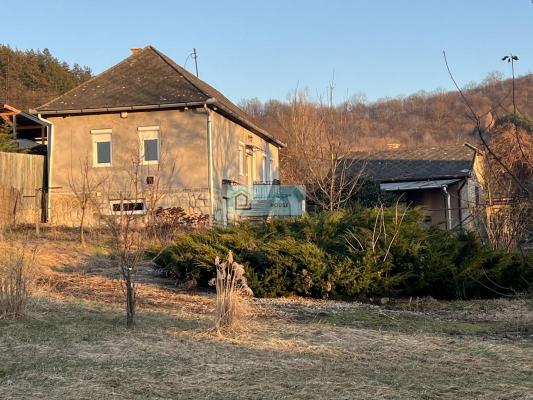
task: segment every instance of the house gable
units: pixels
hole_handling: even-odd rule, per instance
[[[161,109],[207,106],[224,116],[279,147],[286,146],[253,122],[251,117],[218,91],[183,68],[151,45],[133,51],[133,54],[121,62],[77,87],[53,100],[37,108],[34,112],[44,115],[63,115]]]

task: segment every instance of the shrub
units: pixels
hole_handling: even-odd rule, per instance
[[[433,227],[428,230],[428,240],[424,242],[420,261],[412,266],[409,272],[410,276],[403,289],[401,294],[422,296],[429,295],[434,297],[447,299],[462,298],[496,297],[504,295],[510,295],[527,290],[533,281],[533,271],[519,254],[493,250],[482,242],[471,232],[461,230],[455,231],[446,231]]]
[[[533,269],[527,266],[519,255],[494,251],[480,241],[474,234],[463,231],[445,231],[438,228],[426,228],[421,223],[422,211],[380,207],[370,208],[356,207],[349,210],[323,213],[296,219],[276,219],[257,226],[247,224],[180,235],[173,245],[163,250],[154,261],[161,271],[180,282],[192,282],[204,288],[215,273],[213,259],[232,250],[236,260],[244,266],[250,287],[258,297],[297,295],[321,298],[325,297],[348,298],[376,296],[430,296],[447,299],[456,298],[489,297],[511,294],[528,289],[528,282],[533,282]]]
[[[303,241],[299,241],[291,237],[283,238],[276,238],[259,244],[254,248],[239,252],[239,258],[246,265],[250,284],[256,295],[263,297],[270,297],[286,295],[297,295],[317,297],[325,297],[331,289],[328,283],[328,264],[326,256],[315,244]]]

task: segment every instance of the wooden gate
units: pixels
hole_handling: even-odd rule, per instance
[[[23,223],[32,223],[37,220],[41,221],[45,218],[44,211],[46,208],[43,195],[45,185],[46,171],[46,157],[42,155],[32,155],[28,154],[0,152],[0,225]]]

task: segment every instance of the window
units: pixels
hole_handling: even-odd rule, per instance
[[[239,160],[238,159],[239,164],[239,173],[241,176],[245,176],[246,174],[245,167],[246,169],[245,156],[245,146],[243,143],[239,143],[239,152],[238,154]]]
[[[156,164],[159,162],[160,154],[160,143],[159,126],[151,126],[149,127],[139,127],[138,130],[140,141],[140,156],[143,164],[147,165],[152,164]]]
[[[91,130],[91,133],[93,145],[93,167],[102,167],[111,166],[112,162],[112,150],[111,129],[101,129],[99,130]]]
[[[146,214],[146,209],[144,200],[114,200],[110,202],[110,211],[112,215],[131,214]]]
[[[270,182],[271,180],[270,166],[270,162],[269,158],[267,154],[263,154],[262,166],[263,180],[265,182]]]
[[[248,177],[247,182],[248,185],[251,185],[256,178],[256,168],[255,161],[256,163],[255,154],[252,148],[248,147],[247,146],[246,153],[247,177]]]

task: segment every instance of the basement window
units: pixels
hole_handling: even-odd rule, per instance
[[[140,155],[143,165],[157,164],[159,162],[160,154],[160,133],[159,126],[151,126],[147,127],[139,127],[138,130],[140,142]]]
[[[91,130],[92,141],[93,145],[93,167],[104,167],[111,166],[112,162],[112,150],[111,129],[102,129],[98,130]]]
[[[112,215],[126,215],[145,214],[146,210],[145,201],[143,200],[111,200],[110,203],[110,211]]]

